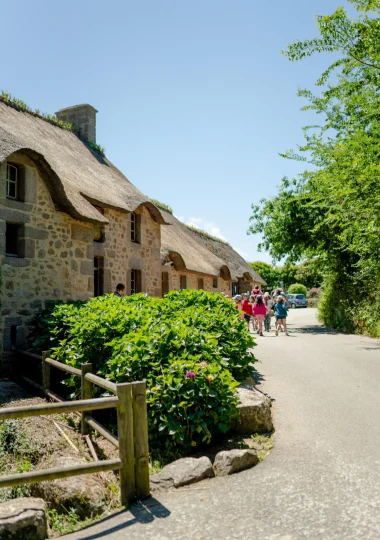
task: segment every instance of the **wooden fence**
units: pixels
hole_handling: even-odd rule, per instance
[[[121,500],[122,505],[148,497],[150,493],[149,480],[148,432],[147,421],[146,382],[137,382],[116,384],[92,373],[92,364],[88,363],[82,364],[81,369],[66,365],[49,358],[48,352],[43,352],[42,360],[43,385],[19,374],[19,378],[56,402],[33,406],[0,408],[0,420],[4,420],[72,412],[81,413],[81,430],[83,435],[88,435],[91,428],[95,430],[119,449],[119,459],[105,460],[68,467],[62,467],[5,476],[0,476],[0,488],[50,480],[72,476],[119,469]],[[50,384],[52,367],[81,378],[81,400],[73,401],[65,401],[57,394],[51,391]],[[118,438],[92,417],[92,411],[116,408],[117,416]],[[97,385],[115,395],[113,396],[92,399],[93,385]],[[24,351],[16,351],[20,355],[41,361],[41,357]]]

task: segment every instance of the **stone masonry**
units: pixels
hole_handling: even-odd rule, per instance
[[[7,372],[7,360],[13,347],[25,348],[27,341],[30,321],[34,314],[51,300],[86,299],[94,295],[94,256],[104,257],[104,293],[112,292],[118,282],[123,282],[130,293],[130,275],[132,269],[141,270],[141,290],[151,295],[161,296],[160,225],[153,220],[145,207],[140,212],[141,234],[139,243],[132,242],[130,232],[131,214],[104,208],[104,214],[111,222],[104,226],[103,242],[94,242],[95,230],[99,230],[99,224],[81,222],[56,209],[46,185],[32,161],[21,154],[14,154],[11,162],[23,169],[25,186],[23,202],[6,198],[6,162],[0,166],[0,257],[2,282],[0,297],[0,352],[2,373]],[[5,256],[5,233],[7,223],[18,225],[20,233],[18,243],[20,256]]]

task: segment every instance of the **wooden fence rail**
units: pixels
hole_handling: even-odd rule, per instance
[[[73,412],[81,415],[81,432],[86,437],[94,429],[119,449],[119,459],[98,461],[70,467],[63,467],[4,476],[0,476],[0,488],[38,482],[103,471],[119,470],[121,501],[123,505],[148,497],[150,493],[149,478],[149,458],[146,389],[146,381],[116,384],[92,374],[92,363],[83,363],[80,369],[68,366],[50,358],[48,352],[43,352],[42,357],[23,351],[16,351],[21,355],[42,361],[43,386],[24,376],[20,376],[21,380],[31,385],[56,403],[0,409],[0,420],[12,419],[43,415]],[[81,378],[81,400],[66,401],[51,390],[51,367]],[[92,411],[115,408],[117,412],[118,438],[104,426],[92,417]],[[114,394],[114,396],[93,398],[92,394],[94,384]]]

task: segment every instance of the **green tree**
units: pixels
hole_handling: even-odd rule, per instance
[[[304,294],[306,297],[307,293],[307,289],[305,286],[305,285],[298,283],[293,283],[289,288],[288,293],[291,294]]]
[[[320,268],[320,264],[318,259],[309,259],[296,266],[296,270],[295,277],[296,282],[305,285],[307,289],[316,288],[320,287],[322,282],[323,277],[322,272]]]
[[[380,244],[378,239],[380,230],[380,107],[380,0],[349,0],[358,12],[353,20],[341,6],[332,15],[316,17],[319,34],[315,39],[292,43],[284,54],[293,62],[320,52],[338,52],[338,58],[317,80],[319,91],[316,95],[308,90],[300,90],[299,95],[310,102],[304,109],[314,110],[324,121],[318,126],[304,127],[305,142],[297,152],[291,151],[284,153],[284,157],[303,161],[310,166],[296,179],[283,178],[278,195],[253,207],[250,232],[262,234],[262,247],[266,248],[276,261],[286,257],[292,264],[304,258],[317,257],[325,276],[325,295],[321,302],[321,313],[325,322],[346,330],[356,329],[380,336],[380,300],[377,294],[380,283]]]
[[[251,262],[250,266],[266,281],[268,290],[272,290],[280,284],[280,274],[278,269],[271,265],[271,264],[259,261]]]

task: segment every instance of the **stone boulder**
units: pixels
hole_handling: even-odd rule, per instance
[[[93,474],[89,475],[83,475],[47,481],[32,485],[32,495],[43,498],[52,507],[62,510],[74,508],[78,515],[84,518],[94,516],[103,512],[106,507],[106,487],[98,474]],[[80,457],[61,456],[44,463],[44,468],[68,467],[85,463]]]
[[[244,449],[234,449],[227,451],[222,451],[217,454],[214,461],[214,471],[217,476],[223,476],[232,474],[251,468],[259,462],[259,458],[254,450]]]
[[[36,498],[18,498],[0,504],[0,540],[45,540],[48,536],[46,514],[46,504],[42,499]]]
[[[237,389],[241,403],[237,406],[239,415],[235,427],[235,431],[240,434],[265,433],[271,432],[273,430],[273,426],[271,412],[271,400],[248,383],[244,381]]]
[[[187,458],[182,458],[164,467],[159,473],[155,474],[150,477],[151,486],[152,490],[175,488],[197,482],[207,478],[211,478],[215,476],[212,464],[208,457],[194,458],[189,457]]]

